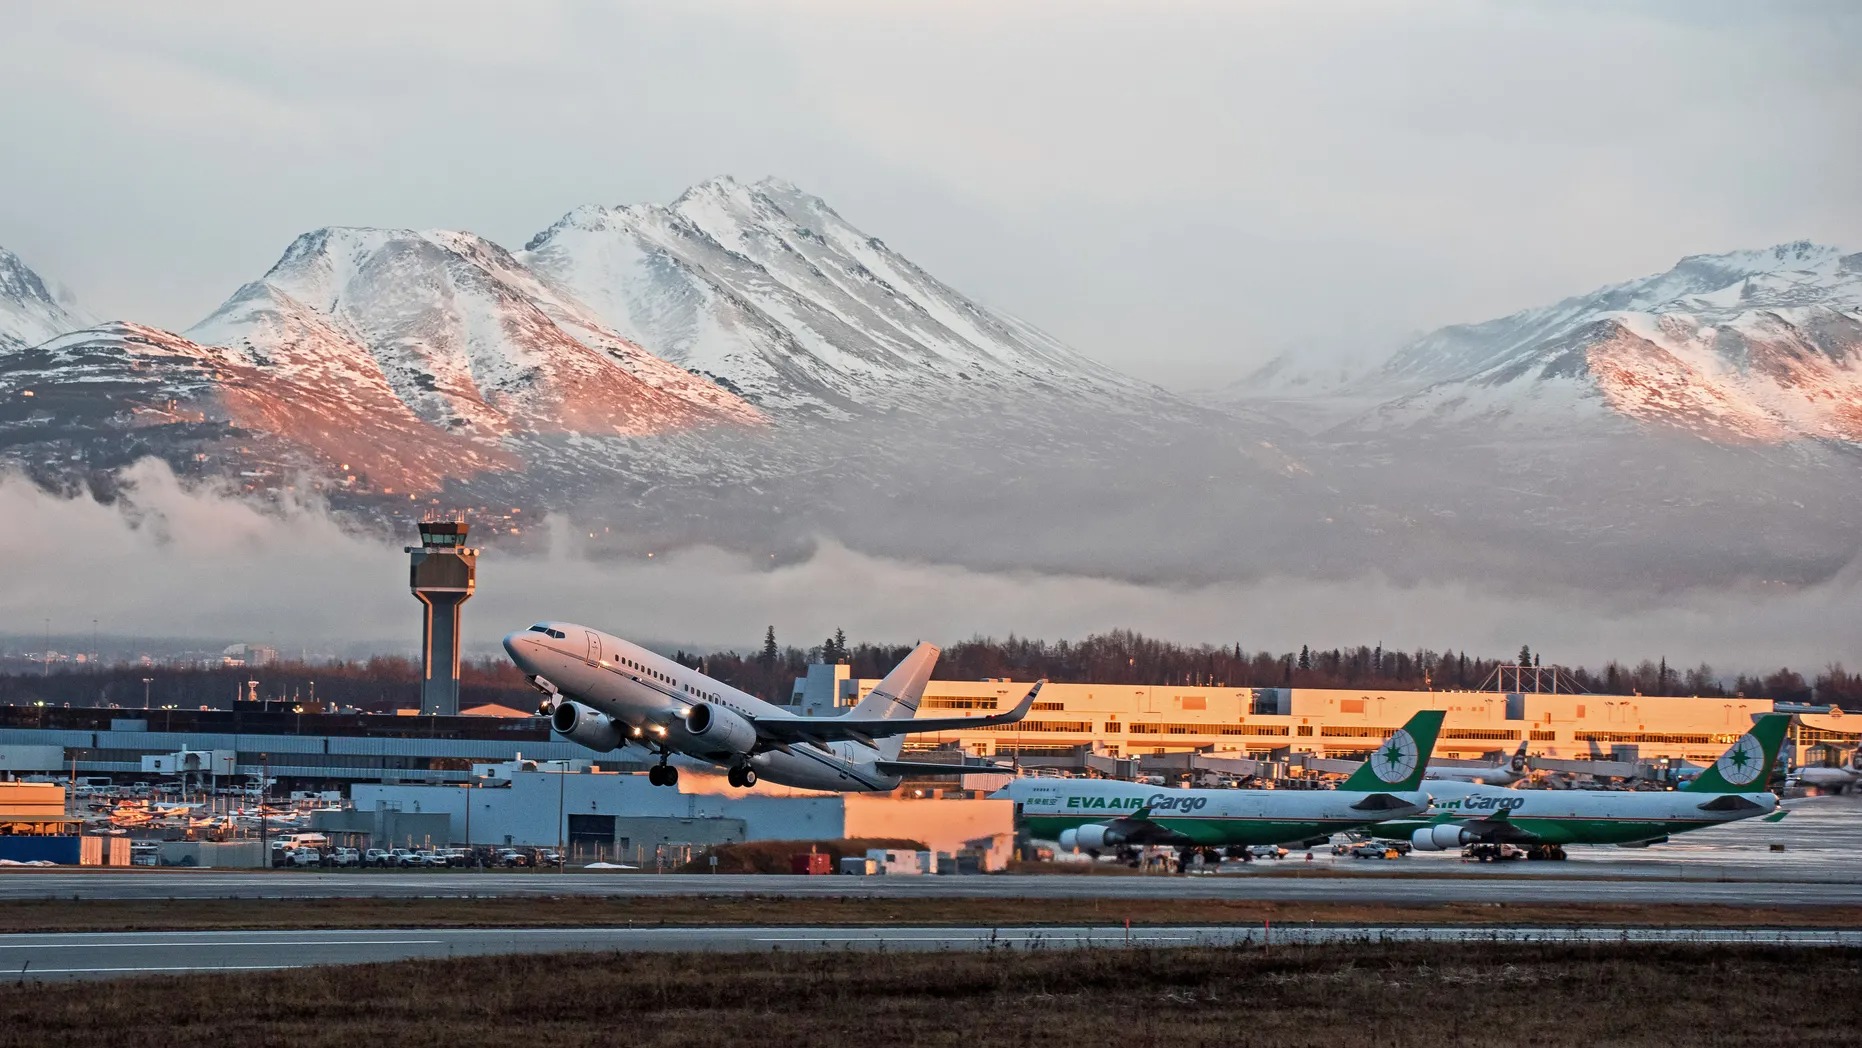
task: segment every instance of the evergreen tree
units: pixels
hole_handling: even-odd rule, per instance
[[[1533,655],[1528,645],[1522,645],[1517,660],[1517,664],[1521,666],[1531,666],[1533,663]]]
[[[1312,661],[1309,646],[1303,645],[1298,658],[1298,668],[1301,670],[1310,670],[1312,667]]]
[[[773,625],[767,627],[762,649],[757,660],[765,670],[773,668],[779,656],[779,651]]]

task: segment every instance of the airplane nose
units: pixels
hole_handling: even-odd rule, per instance
[[[524,636],[524,631],[517,631],[506,635],[502,641],[502,645],[513,662],[522,667],[525,663],[526,650],[530,643]]]

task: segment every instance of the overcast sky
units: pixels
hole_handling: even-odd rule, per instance
[[[563,5],[515,4],[12,4],[0,49],[0,242],[101,315],[185,328],[266,269],[296,234],[326,223],[468,228],[515,248],[578,202],[665,201],[710,175],[785,176],[978,300],[1028,318],[1107,363],[1177,386],[1235,377],[1279,350],[1373,350],[1440,323],[1478,319],[1667,267],[1677,256],[1809,238],[1862,249],[1862,76],[1855,67],[1862,3],[1570,3],[1395,4],[888,2]]]

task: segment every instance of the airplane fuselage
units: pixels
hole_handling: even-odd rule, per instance
[[[1709,794],[1685,791],[1647,792],[1592,790],[1515,790],[1464,783],[1443,782],[1426,784],[1435,802],[1423,816],[1386,821],[1376,828],[1376,836],[1404,840],[1442,815],[1454,820],[1487,819],[1504,812],[1509,823],[1546,844],[1635,844],[1773,812],[1778,808],[1778,798],[1772,793]],[[1747,803],[1723,804],[1721,797],[1737,798]]]
[[[1214,847],[1234,845],[1281,844],[1311,839],[1370,824],[1381,819],[1423,812],[1430,801],[1426,793],[1397,791],[1387,794],[1404,805],[1371,813],[1351,808],[1370,794],[1343,790],[1287,791],[1235,789],[1174,789],[1110,780],[1024,778],[1011,781],[1002,794],[1017,802],[1017,812],[1033,837],[1057,841],[1065,831],[1130,816],[1140,808],[1148,808],[1148,821],[1193,845]]]
[[[884,792],[896,788],[900,779],[874,770],[875,751],[857,742],[801,743],[744,757],[719,751],[689,730],[685,713],[702,702],[757,720],[791,718],[790,712],[626,640],[575,624],[548,622],[508,635],[504,644],[514,663],[531,681],[604,714],[624,727],[622,742],[677,753],[723,767],[746,766],[771,782],[800,788],[842,792]]]

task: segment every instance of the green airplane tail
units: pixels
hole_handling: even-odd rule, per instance
[[[1772,775],[1791,715],[1774,713],[1759,716],[1751,729],[1740,737],[1728,750],[1683,788],[1687,792],[1715,794],[1764,792]]]
[[[1416,790],[1422,781],[1445,714],[1442,710],[1424,710],[1416,713],[1396,732],[1373,751],[1369,759],[1341,785],[1340,789],[1364,792],[1404,792]]]

